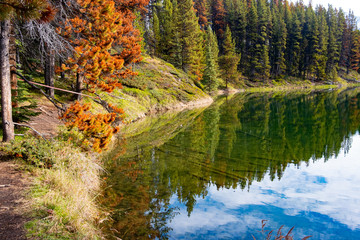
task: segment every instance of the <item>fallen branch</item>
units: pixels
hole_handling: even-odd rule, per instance
[[[46,141],[48,141],[43,135],[32,127],[28,125],[17,123],[14,122],[13,124],[19,126],[26,127],[32,129],[35,133],[41,137]]]
[[[14,73],[17,75],[24,81],[34,88],[38,90],[50,101],[54,104],[54,106],[60,110],[65,112],[66,110],[65,105],[59,101],[47,94],[40,88],[38,87],[32,82],[27,79],[22,75],[19,73],[15,71]],[[61,106],[60,107],[57,103],[61,104]]]

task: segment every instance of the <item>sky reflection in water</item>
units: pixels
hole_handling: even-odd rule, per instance
[[[251,235],[258,237],[262,235],[257,232],[261,226],[261,219],[268,219],[268,229],[277,229],[284,223],[287,227],[284,232],[291,226],[295,226],[294,232],[295,240],[311,234],[313,239],[357,239],[360,235],[360,176],[359,172],[360,166],[360,135],[358,134],[352,137],[352,147],[348,153],[341,152],[339,156],[331,158],[326,162],[322,159],[312,162],[307,166],[303,163],[298,167],[290,164],[280,180],[276,179],[271,181],[268,175],[260,182],[254,181],[249,190],[240,188],[234,189],[218,188],[212,184],[209,188],[208,194],[204,199],[196,198],[197,203],[190,217],[187,216],[186,207],[179,203],[176,196],[172,197],[170,205],[180,207],[180,214],[175,217],[169,225],[173,230],[169,239],[252,239]]]

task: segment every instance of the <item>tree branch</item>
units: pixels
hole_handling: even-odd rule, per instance
[[[28,80],[22,75],[19,73],[15,71],[14,73],[20,77],[27,83],[34,88],[40,91],[47,99],[53,103],[55,107],[64,112],[66,111],[66,108],[64,104],[47,94],[40,88],[35,85]],[[57,105],[60,104],[61,104],[61,106]]]
[[[19,126],[26,127],[32,129],[35,133],[41,137],[46,141],[48,141],[43,135],[32,127],[28,125],[17,123],[14,122],[13,124]]]

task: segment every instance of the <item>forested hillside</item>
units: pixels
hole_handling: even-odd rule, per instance
[[[346,13],[341,9],[337,9],[330,6],[320,6],[304,5],[302,1],[294,3],[287,0],[195,0],[193,4],[191,0],[151,0],[147,8],[144,25],[146,45],[148,53],[162,58],[187,72],[207,86],[209,90],[216,88],[221,80],[235,83],[240,81],[240,74],[252,81],[265,82],[271,79],[280,79],[286,77],[293,77],[318,81],[328,80],[333,81],[337,79],[339,71],[359,70],[360,44],[360,33],[357,27],[356,18],[352,12]]]

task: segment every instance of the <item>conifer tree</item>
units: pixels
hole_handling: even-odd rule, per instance
[[[299,13],[302,11],[296,11],[293,9],[291,10],[289,6],[285,4],[285,14],[287,21],[288,39],[287,37],[286,56],[285,54],[287,74],[294,76],[299,76],[301,52],[302,34],[302,24],[299,18]]]
[[[326,65],[328,57],[327,58],[328,50],[327,52],[328,42],[328,27],[326,19],[326,11],[323,7],[319,6],[317,10],[317,16],[319,24],[318,26],[319,30],[319,39],[317,53],[317,58],[315,62],[317,64],[316,67],[316,76],[317,80],[325,80],[326,78]]]
[[[196,10],[196,16],[198,17],[198,21],[201,28],[201,29],[205,29],[210,23],[209,19],[210,17],[210,9],[209,2],[206,0],[196,0],[194,6],[194,7]]]
[[[249,3],[249,10],[247,14],[246,35],[246,59],[245,57],[246,65],[246,72],[248,76],[251,80],[255,80],[256,76],[256,70],[259,64],[259,59],[257,55],[258,49],[259,49],[258,40],[258,16],[257,12],[256,1],[252,1],[250,0]]]
[[[271,19],[271,15],[269,7],[265,0],[258,0],[257,10],[258,16],[258,39],[257,43],[259,46],[257,53],[259,62],[256,66],[257,76],[259,79],[266,80],[270,77],[270,72],[269,49],[269,44],[268,46],[269,38],[269,30],[270,30],[269,26]]]
[[[224,35],[226,27],[226,15],[224,5],[224,1],[222,0],[212,0],[212,4],[211,8],[212,12],[212,25],[214,30],[216,34],[218,39],[219,45],[222,46],[222,42],[224,38]],[[222,51],[221,46],[220,48],[220,52]]]
[[[199,81],[202,77],[204,58],[203,34],[200,29],[193,5],[192,0],[180,0],[177,2],[178,16],[178,29],[180,36],[179,36],[181,48],[181,66],[183,70],[189,74],[192,78]]]
[[[223,49],[223,55],[219,57],[219,65],[221,69],[222,74],[221,75],[223,79],[224,81],[225,79],[226,89],[228,86],[229,81],[233,81],[233,82],[237,80],[239,74],[237,70],[237,66],[240,60],[240,56],[236,53],[235,46],[235,42],[232,38],[231,32],[229,27],[227,26],[224,36]]]
[[[203,77],[203,83],[206,87],[207,91],[211,92],[212,91],[216,90],[219,84],[219,75],[218,56],[219,52],[217,40],[216,36],[210,27],[209,26],[206,32],[206,42],[205,51],[206,63],[204,72]]]
[[[86,90],[90,92],[101,91],[111,92],[116,88],[120,88],[121,84],[120,79],[136,74],[128,66],[141,60],[141,40],[139,30],[134,28],[133,22],[136,17],[135,11],[140,10],[147,4],[144,0],[135,0],[130,2],[124,1],[124,2],[109,0],[76,0],[80,10],[77,15],[70,19],[66,19],[64,28],[57,30],[72,43],[75,50],[72,57],[62,66],[63,70],[70,70],[70,73],[76,74],[79,84],[83,81],[86,85]],[[121,120],[123,116],[123,110],[102,101],[98,102],[109,112],[105,114],[96,114],[90,113],[90,105],[77,102],[67,108],[62,117],[67,122],[64,124],[70,128],[77,127],[89,140],[89,144],[95,151],[99,151],[107,146],[112,136],[118,129],[111,124]]]
[[[351,64],[350,60],[351,56],[352,36],[353,32],[356,28],[356,19],[352,11],[350,11],[346,17],[344,27],[342,39],[342,48],[340,58],[340,64],[341,66],[346,68],[348,74],[351,66]]]
[[[283,16],[279,8],[283,7],[281,2],[277,4],[275,2],[272,7],[273,32],[271,42],[270,51],[271,67],[271,71],[272,75],[276,78],[282,76],[285,72],[286,68],[285,59],[285,55],[287,35],[287,30],[285,21]]]
[[[327,17],[327,21],[329,30],[328,31],[328,43],[327,54],[326,73],[327,77],[334,80],[337,75],[338,65],[340,53],[340,46],[341,46],[338,42],[337,32],[339,26],[337,22],[337,15],[335,11],[331,5],[328,6]]]
[[[153,16],[153,27],[154,41],[154,45],[155,49],[154,52],[156,56],[160,57],[161,55],[161,41],[160,24],[159,19],[157,14],[156,11],[154,11]]]
[[[303,30],[304,41],[303,42],[303,52],[302,65],[301,67],[303,76],[309,78],[313,78],[315,73],[318,62],[317,62],[319,58],[318,54],[319,42],[319,35],[318,20],[313,9],[311,5],[306,8],[305,15],[305,22]]]
[[[179,68],[182,68],[182,60],[183,62],[182,53],[181,30],[180,32],[180,30],[182,25],[181,22],[182,17],[181,17],[179,9],[177,0],[172,0],[173,9],[173,13],[171,19],[172,25],[173,25],[171,33],[171,39],[169,43],[170,44],[169,55],[170,53],[169,60],[175,66]]]
[[[171,0],[165,0],[163,4],[163,8],[161,12],[161,30],[162,28],[161,37],[161,57],[165,60],[170,62],[176,65],[176,61],[173,61],[172,54],[175,50],[176,45],[178,44],[176,38],[177,40],[176,34],[177,31],[175,17],[176,11]]]
[[[352,39],[353,37],[352,42],[351,55],[350,59],[351,69],[356,71],[359,72],[360,66],[360,31],[358,30],[357,30],[353,32]]]
[[[234,39],[236,44],[236,50],[242,55],[240,56],[245,56],[245,51],[246,29],[246,23],[247,25],[246,15],[248,10],[246,2],[246,0],[229,0],[229,3],[226,5],[227,19],[226,21],[228,22],[230,29],[233,34]],[[243,70],[244,67],[244,58],[241,58],[240,65]]]

